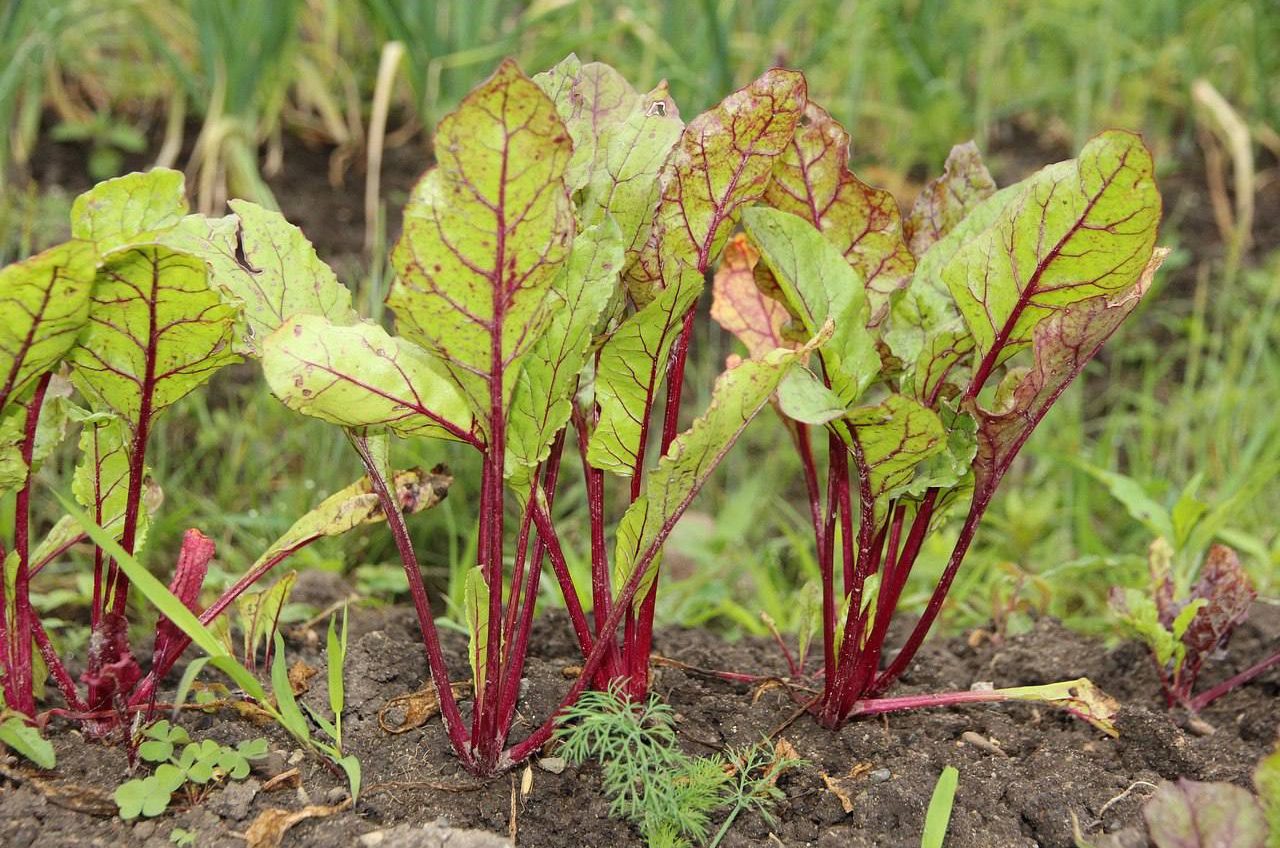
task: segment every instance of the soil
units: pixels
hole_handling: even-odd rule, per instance
[[[784,692],[773,688],[754,698],[746,687],[671,667],[655,667],[653,687],[677,712],[680,740],[690,753],[704,754],[780,732],[806,762],[778,780],[785,795],[771,824],[755,813],[738,818],[723,846],[918,846],[926,805],[943,765],[957,766],[961,777],[947,842],[948,848],[1071,848],[1074,819],[1086,834],[1139,831],[1141,804],[1159,780],[1183,777],[1248,785],[1254,764],[1270,749],[1280,723],[1280,669],[1220,699],[1201,716],[1215,731],[1203,736],[1184,730],[1159,701],[1152,665],[1138,644],[1109,649],[1044,618],[1030,632],[1002,640],[957,638],[927,644],[899,687],[899,693],[963,689],[987,680],[1003,688],[1087,676],[1122,703],[1116,740],[1057,710],[1027,705],[982,705],[901,714],[850,723],[838,732],[825,731],[806,716],[787,724],[796,709]],[[241,846],[244,829],[264,810],[340,803],[346,796],[345,781],[272,725],[261,726],[224,709],[181,714],[193,737],[226,743],[266,736],[274,752],[248,781],[214,789],[196,803],[175,803],[163,817],[130,825],[113,816],[110,794],[129,772],[124,751],[83,739],[72,726],[55,723],[49,735],[59,754],[57,770],[42,775],[12,763],[0,795],[0,845],[167,847],[174,827],[196,832],[199,846]],[[451,825],[508,834],[519,773],[481,783],[460,770],[437,717],[408,733],[393,736],[379,727],[378,713],[390,698],[422,688],[427,672],[412,611],[402,606],[353,609],[347,668],[346,746],[363,764],[364,789],[356,806],[331,817],[300,822],[284,837],[286,847],[357,845],[362,834],[445,819]],[[609,818],[597,767],[589,763],[554,774],[535,767],[531,792],[517,802],[517,844],[533,846],[638,846],[644,843],[629,825]],[[559,613],[538,621],[515,738],[549,713],[566,687],[564,668],[580,661],[566,621]],[[657,634],[656,651],[690,665],[767,674],[780,672],[777,648],[766,640],[726,643],[705,631],[673,630]],[[1259,605],[1211,676],[1232,674],[1280,640],[1280,608]],[[323,669],[322,632],[292,633],[289,655]],[[265,792],[262,783],[295,765],[300,783]],[[322,673],[302,697],[321,710],[328,702]],[[449,656],[463,656],[461,636],[447,633]],[[832,778],[851,804],[848,813],[823,775]]]

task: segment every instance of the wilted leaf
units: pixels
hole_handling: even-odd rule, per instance
[[[399,435],[472,440],[472,412],[449,378],[437,373],[438,364],[428,353],[406,339],[388,335],[379,325],[363,322],[345,326],[333,325],[321,316],[301,315],[290,318],[262,343],[263,372],[273,393],[292,410],[333,423],[352,428],[384,427]]]
[[[760,253],[742,233],[732,237],[723,250],[720,264],[714,277],[711,316],[721,327],[735,336],[742,342],[751,358],[758,358],[776,348],[794,346],[783,338],[782,330],[791,317],[783,304],[765,295],[756,284],[755,275]]]
[[[464,618],[469,638],[468,657],[472,672],[476,697],[480,698],[485,686],[487,660],[489,648],[488,641],[490,599],[489,588],[481,568],[475,567],[468,571],[464,586]]]
[[[438,691],[432,683],[428,683],[425,687],[414,692],[396,696],[390,699],[379,709],[378,720],[380,728],[385,732],[393,734],[401,734],[420,727],[441,711]],[[465,698],[471,693],[471,680],[452,682],[451,688],[455,698]]]
[[[1192,590],[1191,603],[1202,602],[1200,609],[1196,612],[1180,638],[1187,651],[1186,665],[1190,673],[1195,674],[1203,662],[1214,652],[1225,645],[1235,628],[1246,619],[1256,594],[1248,574],[1244,571],[1234,550],[1224,545],[1212,545],[1201,568],[1200,578]]]
[[[1115,717],[1119,710],[1119,704],[1087,678],[1078,679],[1043,685],[1000,689],[995,692],[1007,699],[1038,702],[1061,708],[1084,720],[1113,737],[1118,736],[1114,723]]]
[[[88,316],[95,271],[95,258],[92,244],[73,240],[0,269],[0,414],[7,412],[9,408],[39,376],[53,368],[71,349]]]
[[[732,216],[740,207],[761,197],[768,184],[774,159],[790,144],[807,97],[803,75],[774,68],[690,122],[676,143],[659,176],[662,192],[647,241],[632,261],[627,276],[628,287],[637,303],[646,304],[658,294],[655,289],[672,285],[673,276],[683,264],[704,272],[709,270],[729,234]]]
[[[1150,837],[1156,848],[1266,848],[1267,824],[1256,799],[1244,788],[1224,783],[1202,783],[1179,778],[1178,782],[1163,782],[1142,810]]]
[[[398,276],[388,299],[402,334],[426,347],[444,363],[488,432],[491,404],[490,381],[499,381],[498,391],[506,396],[516,372],[511,367],[544,331],[550,288],[570,249],[575,227],[565,172],[572,150],[571,140],[551,100],[508,59],[440,123],[435,140],[437,165],[418,183],[405,210],[404,231],[391,254]]]
[[[943,174],[925,185],[903,224],[904,233],[913,254],[919,258],[934,244],[947,235],[972,209],[995,193],[996,185],[982,160],[976,144],[971,141],[952,147],[946,161]]]
[[[385,521],[379,497],[366,476],[329,496],[316,507],[297,520],[285,533],[270,546],[254,564],[254,568],[287,552],[294,551],[320,538],[340,535],[360,525]],[[396,497],[404,513],[411,514],[436,506],[445,496],[454,479],[442,465],[429,473],[416,469],[401,471],[392,475]]]
[[[293,826],[306,819],[327,817],[346,810],[351,806],[352,800],[348,799],[338,804],[330,806],[310,805],[294,812],[273,807],[262,811],[247,828],[244,835],[248,848],[279,848],[286,832]]]
[[[774,162],[771,181],[763,199],[768,205],[806,219],[823,233],[858,273],[866,288],[869,307],[868,322],[878,325],[888,311],[891,294],[908,284],[916,262],[904,242],[899,210],[891,193],[862,183],[848,170],[849,135],[836,120],[812,101],[805,106],[804,118],[790,143]]]

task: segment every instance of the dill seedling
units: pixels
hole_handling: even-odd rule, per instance
[[[792,758],[777,756],[767,743],[730,748],[724,756],[692,757],[681,750],[676,739],[672,708],[653,697],[644,702],[628,701],[616,691],[587,692],[563,714],[566,725],[558,733],[564,758],[576,764],[592,759],[600,764],[605,792],[611,800],[610,815],[634,823],[650,848],[683,848],[706,840],[712,814],[723,809],[729,813],[709,846],[717,846],[741,811],[755,810],[771,820],[767,805],[785,796],[776,786],[777,775],[800,762]]]

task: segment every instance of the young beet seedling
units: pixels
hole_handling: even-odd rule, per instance
[[[1161,208],[1149,154],[1137,135],[1107,131],[1089,142],[1076,160],[1060,163],[998,193],[972,144],[953,149],[943,176],[927,187],[904,222],[889,194],[863,185],[846,168],[849,136],[827,113],[810,103],[805,122],[775,166],[764,204],[741,213],[745,234],[732,242],[714,284],[713,316],[744,343],[750,356],[802,337],[829,320],[837,330],[782,386],[776,403],[801,455],[822,576],[823,692],[810,706],[821,723],[835,729],[851,716],[927,705],[1007,698],[1047,698],[1099,720],[1106,709],[1087,680],[1047,687],[888,699],[881,696],[906,669],[938,614],[993,494],[1029,435],[1051,406],[1141,300],[1166,252],[1154,247]],[[946,568],[904,645],[882,669],[889,624],[925,538],[949,507],[968,501],[967,512]],[[828,433],[826,482],[821,477],[812,428],[821,423]]]
[[[0,585],[0,667],[4,701],[12,709],[31,719],[49,676],[67,703],[62,713],[85,720],[91,732],[102,735],[119,731],[134,711],[151,712],[158,685],[192,640],[165,617],[157,627],[149,670],[145,674],[128,641],[130,580],[117,557],[106,552],[99,540],[110,539],[129,560],[141,552],[160,493],[147,468],[150,437],[160,413],[209,380],[222,367],[238,360],[240,303],[211,287],[208,265],[190,244],[204,219],[188,219],[182,174],[158,169],[105,182],[78,198],[72,208],[72,240],[0,271],[0,495],[15,490],[14,537],[4,559],[5,579]],[[93,575],[89,648],[79,688],[30,603],[31,580],[92,536]],[[382,519],[382,504],[366,479],[337,494],[302,519],[199,617],[206,625],[277,564],[314,540]],[[74,423],[80,423],[80,460],[70,487],[76,502],[38,545],[34,544],[30,516],[37,471]],[[187,609],[196,612],[214,544],[194,529],[185,535],[170,590]],[[435,504],[448,486],[448,478],[408,471],[395,479],[400,508],[412,510]]]
[[[388,299],[400,336],[314,301],[312,273],[284,266],[283,304],[269,297],[244,304],[273,393],[293,409],[345,427],[385,505],[411,591],[449,739],[467,769],[487,776],[536,752],[555,729],[554,716],[514,748],[503,750],[515,713],[543,564],[550,561],[584,658],[583,673],[564,698],[570,704],[586,686],[624,678],[633,697],[646,692],[656,576],[662,543],[725,453],[789,371],[832,328],[819,326],[810,341],[741,364],[720,377],[704,415],[680,433],[680,399],[696,301],[741,208],[762,196],[775,160],[790,142],[805,102],[804,80],[793,72],[772,71],[684,127],[663,86],[641,96],[610,67],[569,59],[533,80],[507,61],[440,123],[435,140],[437,163],[414,188],[392,258],[398,275]],[[483,458],[476,567],[468,576],[465,607],[475,702],[468,728],[456,701],[415,553],[386,486],[388,435],[453,439],[474,448]],[[589,500],[593,622],[581,606],[552,513],[563,453],[572,438],[581,461]],[[249,262],[223,265],[227,274],[257,273],[253,247],[275,237],[252,204],[234,204],[233,232]],[[606,476],[626,478],[629,507],[619,520],[612,563],[606,541]],[[519,509],[519,520],[508,528],[508,501]],[[662,457],[655,467],[647,460],[653,441]]]
[[[1195,692],[1196,683],[1206,661],[1225,648],[1235,628],[1244,622],[1257,595],[1234,550],[1222,545],[1212,545],[1201,568],[1200,577],[1185,598],[1178,595],[1173,574],[1173,550],[1162,537],[1151,544],[1148,557],[1151,582],[1150,596],[1136,590],[1113,589],[1111,604],[1128,630],[1148,645],[1169,707],[1181,706],[1195,715],[1230,690],[1249,682],[1280,663],[1280,650],[1199,694]]]

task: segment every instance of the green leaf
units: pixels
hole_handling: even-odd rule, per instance
[[[847,407],[855,403],[878,374],[880,364],[873,337],[866,327],[869,319],[867,297],[861,280],[836,247],[808,222],[790,213],[764,207],[756,207],[743,211],[742,218],[744,229],[760,251],[763,260],[776,279],[790,309],[809,335],[816,335],[826,322],[834,321],[835,333],[819,352],[832,388]]]
[[[912,480],[901,489],[901,494],[917,497],[922,496],[931,487],[945,492],[963,484],[969,476],[977,448],[977,421],[973,416],[963,413],[957,413],[943,405],[938,411],[947,438],[943,446],[919,465]]]
[[[159,168],[145,173],[132,173],[100,183],[76,199],[71,209],[71,228],[73,237],[92,243],[101,256],[125,246],[153,242],[160,232],[176,225],[188,211],[182,172]]]
[[[691,121],[678,139],[659,175],[661,194],[648,237],[636,256],[629,258],[628,289],[641,306],[657,296],[658,289],[671,286],[687,265],[702,273],[709,270],[732,229],[732,218],[740,208],[760,198],[767,187],[775,158],[790,144],[808,95],[802,74],[774,68],[749,85],[729,95],[720,104]]]
[[[940,272],[976,342],[976,357],[998,363],[1031,344],[1034,327],[1066,307],[1094,297],[1116,295],[1131,288],[1143,273],[1152,254],[1161,212],[1161,200],[1154,182],[1151,155],[1136,134],[1112,130],[1095,137],[1083,149],[1078,159],[1047,167],[1023,183],[1017,197],[1004,207],[990,228],[964,245]]]
[[[601,63],[583,64],[572,54],[551,70],[533,77],[535,82],[551,97],[570,134],[574,150],[565,176],[570,187],[581,193],[577,208],[580,221],[586,226],[600,225],[610,217],[616,221],[625,246],[637,252],[647,239],[661,188],[656,177],[683,128],[676,106],[669,96],[665,83],[642,97],[613,68]]]
[[[165,740],[153,739],[142,743],[138,748],[138,756],[146,762],[166,762],[173,753],[174,747],[172,743]]]
[[[797,367],[789,372],[780,383],[777,394],[778,406],[781,413],[791,420],[806,424],[817,425],[825,424],[846,414],[847,408],[841,399],[807,368]]]
[[[1156,605],[1153,600],[1137,590],[1115,587],[1112,591],[1110,602],[1122,625],[1135,637],[1142,641],[1149,649],[1161,667],[1167,667],[1172,661],[1175,672],[1180,667],[1185,656],[1185,648],[1177,637],[1162,625]],[[1191,609],[1191,616],[1195,615],[1198,606]]]
[[[71,349],[88,316],[95,271],[95,256],[92,246],[86,242],[72,241],[57,246],[22,261],[0,268],[0,414],[4,414],[42,374],[52,369]]]
[[[311,738],[309,726],[296,701],[288,675],[283,637],[277,632],[275,636],[275,648],[271,672],[273,694],[277,704],[280,724],[300,742],[309,743]]]
[[[1034,329],[1034,364],[1023,375],[1009,394],[1007,407],[995,412],[982,409],[974,403],[972,411],[978,416],[978,450],[974,461],[975,485],[979,491],[990,491],[997,484],[1018,450],[1067,385],[1077,376],[1134,309],[1148,290],[1155,273],[1169,251],[1160,248],[1152,254],[1140,278],[1116,297],[1102,296],[1064,306]]]
[[[569,420],[578,377],[585,366],[593,327],[614,293],[622,261],[621,235],[611,219],[578,234],[570,258],[553,284],[550,296],[552,313],[545,333],[536,341],[523,361],[523,369],[515,386],[508,415],[506,472],[513,486],[527,485],[529,471],[547,458],[553,439]]]
[[[96,523],[117,538],[121,535],[127,505],[130,470],[129,452],[131,443],[123,421],[117,416],[108,414],[88,419],[82,428],[79,445],[81,457],[73,475],[72,492],[78,503],[90,510]],[[134,544],[135,551],[142,551],[149,523],[148,510],[140,510]]]
[[[334,716],[335,732],[335,742],[341,744],[341,719],[345,706],[345,689],[344,676],[348,630],[347,608],[344,604],[342,612],[342,623],[340,631],[335,629],[336,615],[330,617],[326,643],[328,693],[331,710]]]
[[[1175,782],[1162,782],[1143,809],[1150,837],[1156,848],[1216,848],[1220,846],[1235,848],[1266,848],[1268,825],[1258,802],[1246,789],[1227,783],[1203,783],[1180,778]]]
[[[0,742],[33,763],[40,768],[46,770],[53,769],[56,764],[56,756],[52,745],[40,735],[37,729],[29,725],[21,718],[14,716],[0,722]]]
[[[488,640],[489,608],[490,591],[481,568],[475,567],[467,572],[464,590],[464,611],[465,623],[469,637],[468,657],[472,672],[473,688],[477,698],[483,693],[485,684],[487,659],[489,649]]]
[[[172,793],[186,781],[181,781],[171,790],[164,787],[155,775],[144,779],[132,779],[120,785],[114,792],[113,799],[117,805],[120,817],[127,822],[140,816],[153,817],[162,814],[168,806]],[[174,766],[166,766],[175,771]]]
[[[390,336],[378,325],[364,322],[345,326],[333,325],[321,316],[301,315],[290,318],[261,344],[264,374],[274,395],[295,411],[349,428],[384,427],[398,435],[470,440],[473,414],[450,380],[436,372],[439,365],[428,353],[406,339]]]
[[[942,848],[951,816],[955,795],[958,784],[958,769],[949,765],[944,767],[933,791],[926,814],[921,844],[921,848]]]
[[[1021,186],[1011,186],[996,193],[976,206],[940,240],[932,245],[918,260],[911,282],[893,303],[884,338],[894,356],[901,361],[905,372],[900,381],[901,391],[926,401],[939,392],[944,384],[958,385],[962,375],[952,370],[973,353],[974,342],[940,273],[961,248],[987,231],[1019,193]]]
[[[260,646],[272,637],[277,627],[280,613],[288,598],[297,579],[297,571],[289,571],[278,579],[269,589],[240,597],[237,602],[243,628],[243,657],[247,661],[256,654]]]
[[[66,436],[68,422],[74,408],[70,401],[71,386],[68,381],[54,374],[47,385],[37,422],[29,469],[23,457],[23,447],[26,441],[26,424],[35,395],[35,387],[30,387],[11,403],[8,409],[0,419],[0,494],[22,487],[30,474],[38,472],[42,464]],[[32,558],[33,564],[41,560]]]
[[[595,376],[595,397],[600,409],[599,420],[589,442],[588,459],[594,467],[629,477],[634,475],[640,459],[640,447],[647,429],[647,415],[657,401],[659,389],[665,376],[671,348],[682,328],[685,314],[693,307],[703,286],[702,275],[688,267],[678,280],[659,292],[657,297],[622,323],[600,350]]]
[[[171,764],[166,763],[158,766],[154,775],[147,780],[153,781],[152,787],[153,791],[149,805],[144,806],[144,815],[152,816],[161,813],[167,805],[170,794],[183,786],[186,782],[187,777],[183,770]],[[148,812],[149,809],[156,812]]]
[[[111,409],[123,418],[130,432],[148,427],[156,415],[206,381],[221,367],[240,360],[230,349],[236,312],[207,287],[204,265],[193,258],[162,247],[146,246],[114,252],[105,258],[94,291],[90,319],[71,354],[75,385],[91,400],[95,410]]]
[[[763,199],[768,206],[799,216],[818,229],[855,270],[865,286],[869,305],[868,322],[877,326],[888,312],[891,295],[908,284],[916,263],[904,240],[900,214],[892,193],[863,184],[847,168],[851,137],[836,120],[812,101],[805,106],[805,119],[796,129],[790,144],[774,162],[771,181]]]
[[[361,788],[362,776],[361,764],[355,755],[345,755],[333,761],[342,768],[347,777],[352,801],[358,800]]]
[[[934,411],[903,395],[893,393],[879,404],[854,410],[846,416],[856,448],[863,456],[859,465],[868,468],[871,495],[879,502],[887,495],[892,496],[912,482],[917,466],[946,447],[946,436],[940,419]]]
[[[574,216],[564,174],[573,146],[551,100],[509,59],[440,123],[435,140],[437,164],[415,188],[405,211],[403,233],[391,254],[398,276],[388,299],[402,334],[426,347],[446,365],[487,432],[492,395],[507,395],[516,372],[511,367],[528,349],[544,329],[549,292],[559,268],[568,255],[574,232]]]
[[[904,234],[914,255],[918,258],[955,228],[973,209],[995,193],[996,185],[982,160],[976,144],[972,141],[952,147],[946,161],[943,174],[926,184],[918,195],[910,213],[903,222]]]
[[[297,227],[287,222],[281,214],[245,200],[230,200],[233,215],[218,219],[190,216],[162,237],[163,243],[201,259],[209,270],[209,285],[242,306],[247,330],[240,349],[251,356],[261,355],[261,342],[294,315],[321,316],[336,325],[352,325],[359,319],[351,304],[351,295]]]
[[[788,371],[812,348],[812,344],[795,351],[777,350],[761,359],[745,361],[723,373],[717,380],[709,406],[690,428],[677,437],[654,471],[647,475],[639,498],[634,501],[623,516],[617,529],[614,584],[619,592],[642,559],[661,546],[682,514],[751,420],[767,403]],[[647,564],[646,575],[633,599],[638,608],[657,573],[658,559],[654,555]]]

